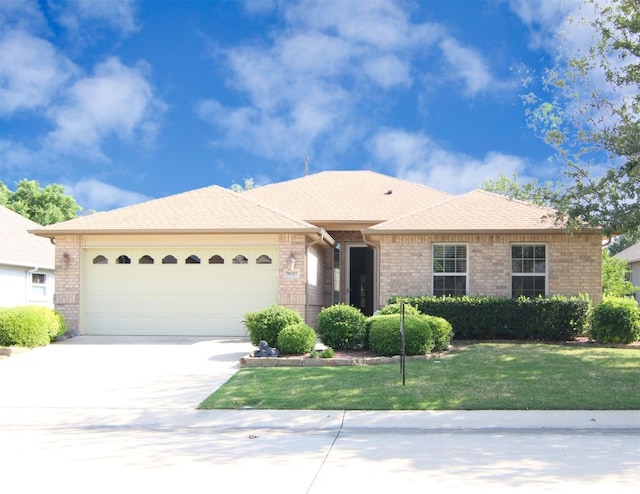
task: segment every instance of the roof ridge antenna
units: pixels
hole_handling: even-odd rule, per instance
[[[309,161],[309,157],[307,156],[304,161],[305,163],[305,177],[308,176]]]

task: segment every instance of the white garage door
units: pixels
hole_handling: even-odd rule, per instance
[[[278,287],[277,247],[245,248],[213,248],[135,249],[127,248],[87,249],[84,254],[83,299],[84,326],[86,334],[97,335],[177,335],[200,336],[245,336],[247,331],[242,322],[245,312],[261,309],[276,303]]]

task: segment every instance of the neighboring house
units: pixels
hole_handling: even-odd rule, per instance
[[[22,305],[43,305],[53,308],[55,247],[50,239],[37,237],[27,232],[41,226],[36,223],[5,207],[0,204],[0,307],[6,307]]]
[[[640,286],[640,242],[625,249],[614,256],[626,260],[631,272],[630,282],[635,286]],[[635,297],[640,305],[640,293],[635,293]]]
[[[244,314],[276,303],[298,310],[310,325],[315,326],[320,308],[341,302],[354,305],[368,315],[386,304],[392,295],[478,295],[508,297],[588,294],[593,300],[601,299],[601,231],[591,230],[568,234],[551,218],[553,211],[479,190],[456,196],[403,180],[368,171],[328,171],[239,193],[213,186],[32,230],[39,236],[55,238],[58,266],[55,306],[66,315],[69,328],[84,334],[191,335],[233,336],[247,334],[242,323]]]

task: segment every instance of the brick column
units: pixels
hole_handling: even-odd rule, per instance
[[[306,297],[306,267],[305,236],[301,234],[281,234],[280,239],[279,266],[278,278],[279,282],[279,304],[297,311],[305,319]],[[296,274],[288,272],[288,259],[292,254],[296,260],[295,267]]]
[[[80,281],[81,261],[80,236],[62,236],[55,239],[56,246],[55,253],[56,278],[54,298],[54,307],[64,315],[69,333],[74,334],[80,334]]]

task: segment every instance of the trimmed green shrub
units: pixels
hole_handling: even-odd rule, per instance
[[[401,345],[400,322],[401,318],[399,314],[391,314],[387,315],[377,315],[369,318],[369,349],[378,355],[392,356],[401,354]],[[426,317],[422,316],[405,317],[405,355],[423,355],[429,353],[433,347],[433,343],[431,327]]]
[[[53,312],[58,320],[58,325],[59,329],[58,334],[53,338],[58,338],[66,333],[68,328],[67,327],[65,316],[59,311],[58,310],[54,310]]]
[[[304,323],[299,323],[285,327],[278,335],[277,340],[277,348],[282,354],[297,355],[304,354],[311,351],[315,345],[316,339],[316,333],[312,328]]]
[[[294,310],[281,306],[273,305],[262,310],[246,313],[243,321],[249,333],[250,339],[252,344],[257,346],[262,341],[266,341],[270,347],[276,347],[278,335],[282,330],[288,326],[304,322],[299,313]]]
[[[360,310],[352,306],[344,304],[337,304],[322,309],[318,316],[318,334],[322,343],[335,349],[359,349],[364,348],[366,328],[365,326],[366,318]]]
[[[603,302],[595,306],[593,310],[591,335],[594,339],[601,343],[619,343],[626,344],[640,340],[640,309],[634,299],[618,297],[605,297]]]
[[[12,346],[31,347],[44,346],[50,343],[49,328],[49,322],[46,315],[42,311],[27,307],[14,307],[0,309],[0,345],[5,346]]]
[[[433,341],[434,343],[433,351],[444,351],[448,349],[454,334],[452,326],[446,319],[436,316],[425,315],[431,327]],[[399,301],[389,304],[376,313],[376,315],[400,314],[401,306]],[[405,303],[404,308],[405,318],[413,316],[418,316],[422,315],[419,309],[415,306]],[[370,331],[370,325],[368,325],[368,331]]]
[[[432,331],[433,347],[432,351],[437,352],[446,351],[449,347],[454,334],[452,326],[447,320],[441,317],[428,315],[423,316],[428,321]]]
[[[42,313],[45,317],[47,321],[47,329],[51,342],[65,333],[67,329],[65,320],[63,315],[58,311],[42,306],[31,305],[24,307]]]
[[[335,354],[334,348],[328,347],[324,349],[323,349],[320,355],[321,358],[334,358]]]
[[[489,297],[426,297],[393,297],[393,303],[401,300],[410,305],[416,306],[422,313],[442,317],[450,322],[458,339],[478,339],[482,340],[499,339],[566,341],[586,333],[589,327],[589,320],[591,305],[588,299],[581,297],[523,298],[516,299]]]

